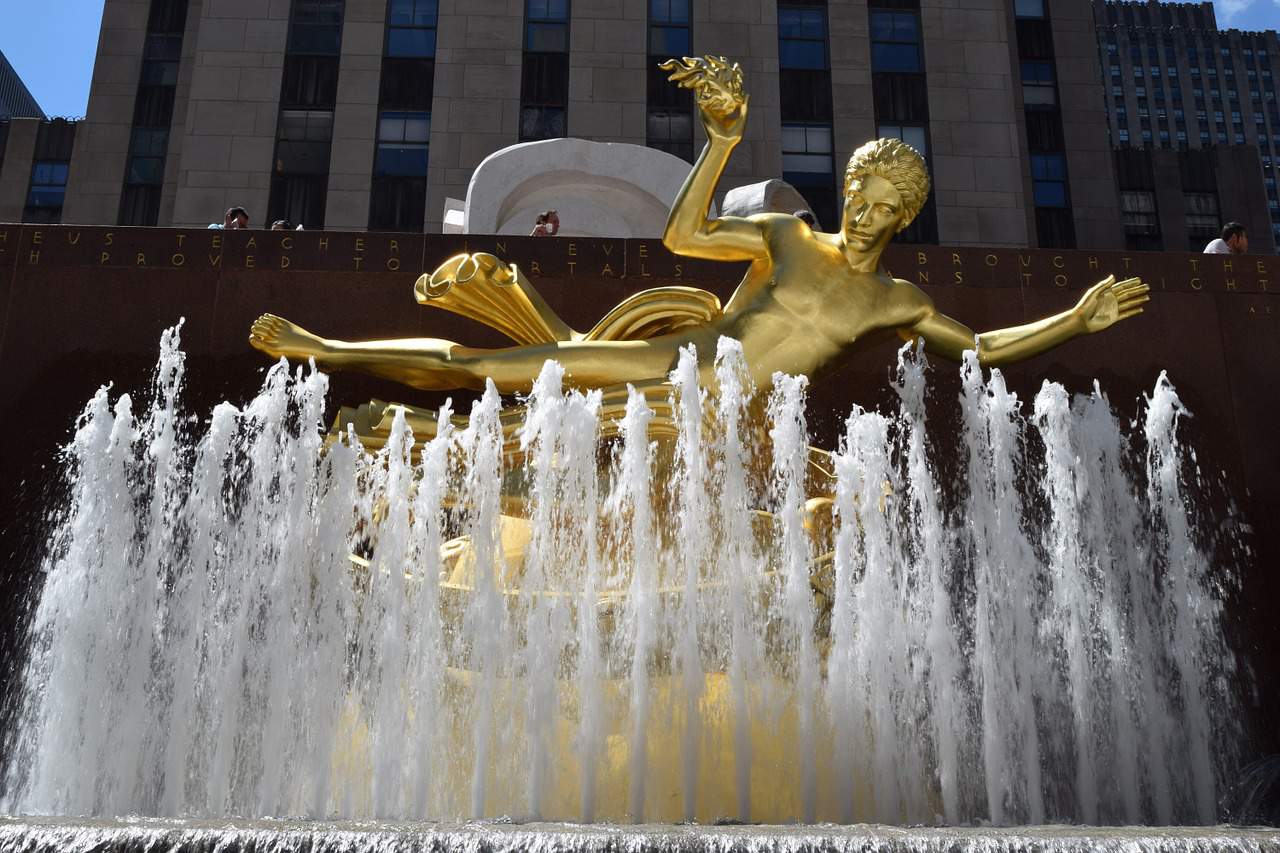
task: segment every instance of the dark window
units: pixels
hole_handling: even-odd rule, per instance
[[[532,52],[568,52],[568,0],[526,0],[525,35],[524,50]]]
[[[649,40],[648,53],[650,57],[670,58],[683,56],[691,53],[690,27],[690,0],[649,0]]]
[[[668,81],[668,73],[657,67],[665,59],[686,55],[691,52],[690,20],[691,16],[690,0],[649,0],[649,26],[647,88],[647,117],[646,140],[649,147],[668,152],[689,162],[693,160],[693,130],[694,106],[691,92]]]
[[[434,61],[429,59],[383,58],[380,91],[380,104],[383,109],[415,111],[428,111],[432,108]]]
[[[803,195],[822,227],[833,228],[837,223],[835,180],[832,156],[832,130],[830,125],[802,124],[784,124],[782,128],[782,155],[783,177]]]
[[[522,102],[527,105],[549,105],[562,106],[567,103],[569,60],[567,52],[558,54],[527,54],[524,59],[522,71]]]
[[[1054,55],[1051,30],[1048,20],[1029,20],[1019,19],[1016,24],[1016,33],[1018,54],[1021,59],[1052,59]]]
[[[125,185],[122,195],[118,224],[127,225],[153,226],[157,223],[161,192],[161,185]]]
[[[133,125],[138,126],[168,127],[172,120],[175,90],[173,86],[140,86],[136,95]]]
[[[666,151],[690,162],[693,160],[692,124],[692,115],[688,112],[649,111],[647,119],[647,143],[649,147]]]
[[[827,25],[825,7],[816,5],[782,4],[778,5],[778,20],[780,67],[784,69],[824,69],[829,68],[827,54]]]
[[[1037,232],[1040,248],[1075,248],[1074,226],[1070,210],[1066,208],[1049,208],[1037,207],[1035,213]]]
[[[833,112],[830,74],[829,70],[817,70],[782,68],[779,73],[779,84],[781,99],[781,117],[783,121],[831,121]]]
[[[887,11],[874,10],[870,12],[872,48],[871,60],[873,71],[904,72],[917,72],[922,70],[920,47],[919,18],[915,12]]]
[[[902,140],[914,149],[923,157],[928,157],[927,133],[924,126],[920,126],[889,124],[879,124],[877,128],[877,137],[882,138],[893,138]]]
[[[1060,116],[1053,111],[1029,110],[1025,113],[1028,145],[1031,152],[1040,152],[1061,151],[1065,147]],[[1116,113],[1118,124],[1127,124],[1127,118],[1118,107]]]
[[[562,107],[522,107],[520,121],[520,140],[533,140],[563,137],[567,135],[566,118],[566,110]]]
[[[188,0],[152,0],[150,7],[147,29],[149,33],[180,33],[184,30],[187,13]]]
[[[309,228],[323,228],[328,174],[278,174],[273,175],[267,220],[287,219],[292,222],[304,224]]]
[[[1024,106],[1031,108],[1051,108],[1056,106],[1056,89],[1053,63],[1044,61],[1022,61],[1020,66]]]
[[[903,74],[877,73],[873,76],[873,90],[876,118],[880,121],[888,121],[912,123],[926,123],[928,119],[927,94],[924,75],[915,74]]]
[[[373,230],[421,233],[424,229],[426,193],[426,177],[374,177],[371,188],[369,228]]]
[[[286,109],[315,107],[332,109],[336,101],[336,90],[338,75],[338,58],[334,56],[290,56],[285,57],[281,98],[281,106]]]

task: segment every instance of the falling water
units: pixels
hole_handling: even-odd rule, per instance
[[[145,405],[101,389],[85,407],[64,457],[70,500],[53,516],[15,730],[7,734],[0,814],[452,819],[865,821],[893,824],[1209,823],[1237,740],[1218,580],[1231,567],[1210,565],[1192,458],[1178,436],[1185,410],[1164,376],[1146,400],[1141,431],[1126,432],[1101,390],[1074,398],[1047,382],[1029,408],[971,357],[963,366],[959,437],[931,438],[924,357],[905,347],[899,358],[896,411],[853,410],[833,454],[808,447],[804,377],[775,376],[768,399],[757,400],[738,344],[722,340],[714,364],[717,395],[699,388],[696,353],[683,353],[671,377],[670,419],[662,432],[653,397],[631,388],[622,420],[606,430],[601,395],[563,389],[564,370],[548,362],[533,387],[517,434],[503,435],[502,402],[492,385],[472,408],[466,429],[442,428],[424,443],[399,412],[383,449],[367,453],[352,434],[324,441],[325,375],[278,363],[246,406],[219,405],[200,428],[182,412],[183,358],[176,329],[164,336],[154,387]]]

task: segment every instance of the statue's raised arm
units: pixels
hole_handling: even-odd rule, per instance
[[[745,129],[749,97],[744,93],[741,67],[721,57],[708,56],[666,60],[659,67],[671,73],[671,81],[694,92],[695,100],[708,141],[672,206],[663,236],[664,245],[671,251],[682,255],[730,261],[756,259],[764,256],[767,251],[760,227],[750,220],[734,217],[708,218],[714,190],[733,150],[741,140]]]

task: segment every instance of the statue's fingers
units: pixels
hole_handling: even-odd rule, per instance
[[[1150,301],[1150,297],[1146,295],[1134,297],[1126,297],[1119,300],[1119,306],[1120,310],[1126,310],[1132,307],[1144,304]]]
[[[1118,316],[1118,320],[1124,320],[1138,315],[1144,312],[1144,309],[1140,308],[1135,308],[1130,310],[1120,312]]]

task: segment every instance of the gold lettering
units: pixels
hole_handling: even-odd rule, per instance
[[[1063,256],[1054,256],[1051,262],[1055,269],[1062,269],[1064,266],[1064,261]]]
[[[67,235],[68,243],[71,245],[77,245],[82,234],[78,231],[75,232],[69,232]]]
[[[1188,258],[1192,271],[1194,272],[1198,271],[1198,266],[1199,258]]]
[[[177,243],[177,247],[181,248],[185,239],[188,234],[182,233],[176,235]]]
[[[31,265],[38,265],[39,261],[40,254],[39,250],[32,250],[30,253],[28,263]]]
[[[602,249],[607,257],[611,255],[613,247],[611,243],[602,244]]]
[[[256,248],[256,238],[251,236],[247,242],[245,246],[246,249],[252,248]]]
[[[359,271],[361,267],[361,263],[363,259],[361,256],[353,256],[355,270]]]
[[[136,255],[135,265],[138,266],[146,265],[146,260],[144,252],[138,252]]]
[[[244,265],[246,269],[252,269],[256,268],[256,259],[254,255],[246,254],[244,261]]]
[[[530,261],[530,270],[531,274],[537,275],[541,275],[540,264],[536,261]]]
[[[1233,266],[1232,261],[1228,260],[1224,260],[1222,268],[1224,272],[1229,272],[1233,271]]]
[[[211,248],[220,249],[222,245],[223,236],[219,230],[213,236],[211,244]]]
[[[1125,270],[1129,270],[1131,258],[1127,257],[1122,257],[1122,263]]]
[[[1264,261],[1256,261],[1256,271],[1259,273],[1266,273],[1267,271],[1264,265]]]
[[[646,266],[643,261],[640,264],[640,277],[650,277],[650,275],[647,271]]]
[[[109,253],[103,250],[100,255],[100,265],[105,264],[109,261],[110,257]]]
[[[1231,291],[1235,291],[1239,288],[1237,288],[1236,280],[1233,278],[1229,278],[1225,280],[1226,290]]]
[[[390,252],[398,254],[398,240],[392,239],[389,243],[389,248]]]
[[[613,277],[614,273],[610,265],[606,263],[601,271],[601,276],[606,276]]]
[[[355,243],[355,251],[362,254],[365,250],[364,242],[364,238],[356,238]]]
[[[37,245],[42,244],[42,231],[34,231],[32,237],[32,244]]]
[[[568,245],[568,256],[577,256],[576,243],[570,242]]]
[[[210,254],[209,256],[209,260],[211,268],[220,266],[222,258],[222,256],[220,253],[216,255]]]
[[[925,265],[928,263],[928,259],[926,255],[923,251],[917,251],[917,261],[918,265]]]
[[[954,266],[962,266],[962,260],[958,254],[953,253],[951,257]]]
[[[280,258],[280,269],[285,269],[289,267],[291,263],[291,261],[289,257],[283,254]]]
[[[918,283],[922,283],[929,284],[929,271],[925,270],[918,270],[917,273]]]
[[[113,243],[114,232],[106,232],[104,239],[104,246],[111,246]]]
[[[1091,256],[1088,260],[1088,269],[1097,269],[1099,265],[1098,258]]]
[[[398,271],[400,268],[400,262],[398,258],[393,257],[386,260],[386,268],[390,271]]]
[[[1022,273],[1021,276],[1022,277],[1024,286],[1030,286],[1032,277],[1031,273]]]
[[[986,264],[990,267],[995,267],[998,263],[998,259],[996,255],[992,254],[987,254],[985,257]]]
[[[1064,274],[1058,273],[1060,274],[1055,274],[1054,280],[1054,284],[1056,287],[1063,288],[1067,286],[1068,280]]]
[[[642,258],[648,258],[647,244],[641,243],[638,247],[638,256]]]
[[[957,270],[953,272],[954,278],[954,284],[963,284],[963,271]]]
[[[285,251],[291,251],[292,247],[292,236],[286,236],[281,239],[280,244],[280,248]]]
[[[1020,264],[1025,268],[1030,266],[1031,260],[1031,256],[1025,256],[1019,255]]]
[[[319,240],[318,245],[319,250],[323,251],[327,251],[328,247],[329,239],[326,237]]]
[[[674,277],[678,279],[682,278],[683,276],[682,264],[675,264],[674,267],[675,275]]]
[[[8,231],[7,230],[3,231],[0,231],[0,242],[7,243],[8,235]]]
[[[496,252],[500,255],[507,253],[507,244],[503,241],[495,241],[495,248]]]
[[[1259,279],[1258,283],[1262,292],[1268,292],[1268,287],[1269,279]]]
[[[1192,289],[1197,290],[1202,290],[1203,287],[1199,278],[1197,277],[1192,277],[1189,282]]]
[[[576,273],[575,271],[576,261],[568,261],[567,264],[570,276],[574,276]]]
[[[174,253],[171,258],[171,265],[175,267],[181,267],[185,262],[185,258],[183,254],[179,253]]]

